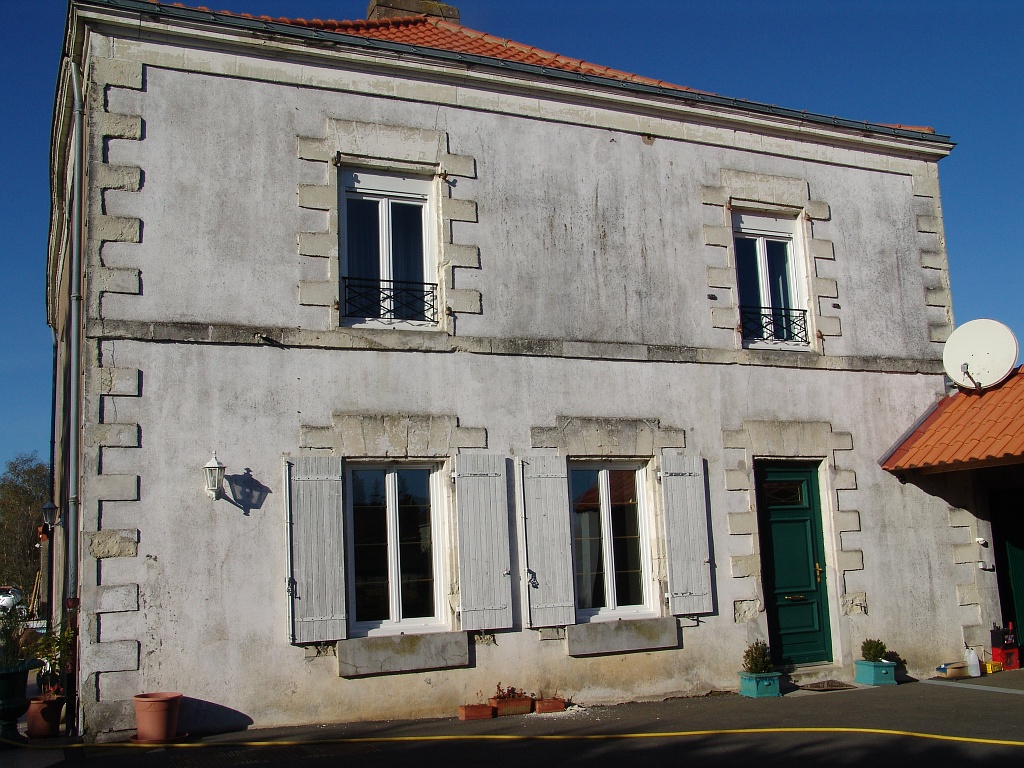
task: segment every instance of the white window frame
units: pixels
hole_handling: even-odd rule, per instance
[[[652,574],[650,515],[647,497],[647,465],[641,462],[580,460],[569,459],[567,464],[569,491],[569,515],[575,514],[573,507],[572,473],[576,470],[597,470],[599,474],[599,485],[601,516],[601,533],[606,607],[594,608],[580,608],[577,594],[576,623],[627,618],[653,618],[659,615],[654,604],[655,587]],[[617,606],[615,590],[613,542],[611,536],[605,534],[611,530],[610,489],[607,470],[632,470],[634,474],[640,542],[642,602],[637,605]],[[576,575],[575,548],[572,521],[570,520],[569,532],[570,538],[569,547],[573,559],[572,574],[574,595],[576,591]]]
[[[441,319],[440,300],[435,241],[436,199],[434,180],[427,177],[404,174],[389,174],[352,168],[341,168],[339,172],[339,211],[338,222],[341,275],[339,318],[342,325],[351,327],[436,328]],[[422,205],[422,242],[424,284],[434,284],[435,319],[431,320],[415,320],[390,317],[346,317],[345,280],[349,274],[347,223],[347,204],[350,199],[376,200],[381,203],[378,222],[380,280],[392,281],[394,272],[391,243],[390,211],[392,202],[417,203]]]
[[[449,630],[449,626],[445,609],[448,574],[446,562],[448,506],[442,477],[444,473],[441,465],[428,462],[384,462],[376,461],[358,462],[346,461],[344,469],[344,481],[346,548],[346,591],[349,619],[349,637],[391,635],[410,632],[417,633]],[[390,618],[383,620],[359,621],[356,602],[355,555],[352,472],[360,470],[383,470],[386,474],[386,499],[387,509]],[[403,619],[400,615],[401,606],[397,508],[397,477],[394,472],[400,469],[424,469],[430,472],[429,485],[431,512],[431,538],[434,591],[434,616]]]
[[[780,340],[772,338],[742,339],[743,347],[760,348],[806,350],[812,346],[812,313],[809,305],[802,242],[798,236],[799,220],[797,216],[780,216],[757,212],[737,211],[732,213],[734,259],[737,283],[736,304],[740,314],[742,327],[742,305],[739,293],[740,274],[738,256],[735,243],[737,238],[754,239],[756,244],[760,307],[774,308],[771,303],[767,249],[767,241],[784,242],[787,246],[787,285],[792,306],[778,308],[804,311],[808,342]]]

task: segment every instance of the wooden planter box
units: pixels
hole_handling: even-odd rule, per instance
[[[532,711],[533,699],[529,697],[520,697],[518,698],[508,698],[502,699],[492,698],[488,700],[488,704],[495,708],[497,717],[512,715],[528,714]]]
[[[863,660],[855,660],[855,682],[870,685],[896,685],[895,673],[896,663],[887,661],[881,661],[875,662]]]
[[[740,671],[740,694],[746,697],[758,698],[767,697],[777,697],[781,696],[779,685],[781,674],[777,672],[761,673],[751,673]]]
[[[487,704],[471,704],[459,706],[459,720],[469,720],[490,719],[495,717],[495,708]]]
[[[566,707],[566,700],[559,698],[547,698],[543,699],[538,699],[534,701],[534,711],[538,713],[551,713],[564,711]]]

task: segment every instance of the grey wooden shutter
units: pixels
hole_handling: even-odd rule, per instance
[[[465,630],[502,629],[512,627],[511,590],[507,487],[505,457],[499,454],[461,454],[456,457],[456,496],[459,556],[461,629]]]
[[[682,453],[677,449],[662,450],[661,472],[665,511],[669,601],[670,612],[675,615],[685,615],[713,612],[713,599],[711,585],[711,562],[703,463],[699,455]]]
[[[529,627],[563,626],[575,624],[575,611],[567,469],[564,456],[529,456],[523,460],[523,477],[527,558],[527,592],[529,604]]]
[[[302,456],[294,459],[290,474],[290,490],[289,521],[291,570],[289,588],[291,598],[292,642],[298,644],[329,642],[346,638],[345,549],[343,532],[344,509],[342,501],[342,459],[331,456]]]

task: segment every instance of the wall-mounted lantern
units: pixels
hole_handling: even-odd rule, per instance
[[[42,507],[42,516],[43,522],[47,529],[51,529],[58,524],[59,518],[59,509],[53,502],[48,500]]]
[[[203,467],[205,476],[206,490],[207,495],[212,499],[216,500],[222,496],[222,487],[225,470],[225,466],[218,459],[214,451],[211,460]]]

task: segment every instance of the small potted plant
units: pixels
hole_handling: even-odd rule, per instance
[[[887,648],[883,641],[876,639],[864,639],[861,648],[862,660],[855,660],[855,682],[870,685],[896,685],[895,677],[896,663],[885,659]]]
[[[488,704],[495,708],[497,717],[510,715],[527,714],[532,711],[533,697],[522,689],[518,689],[513,686],[503,688],[499,682],[494,696],[488,700]]]
[[[41,666],[41,662],[33,659],[28,651],[34,631],[26,627],[22,615],[12,608],[0,613],[0,739],[15,741],[23,741],[17,729],[17,721],[28,709],[29,701],[26,695],[28,672]]]
[[[36,680],[41,695],[32,698],[26,715],[27,735],[31,738],[51,738],[59,735],[61,715],[65,702],[65,678],[68,670],[74,638],[73,620],[68,616],[59,630],[52,628],[33,639],[31,650],[33,655],[43,663],[43,667],[37,674]]]
[[[740,679],[740,694],[747,697],[756,698],[781,696],[779,682],[782,673],[775,672],[768,645],[762,640],[756,640],[748,646],[743,655],[743,670],[739,673]]]

